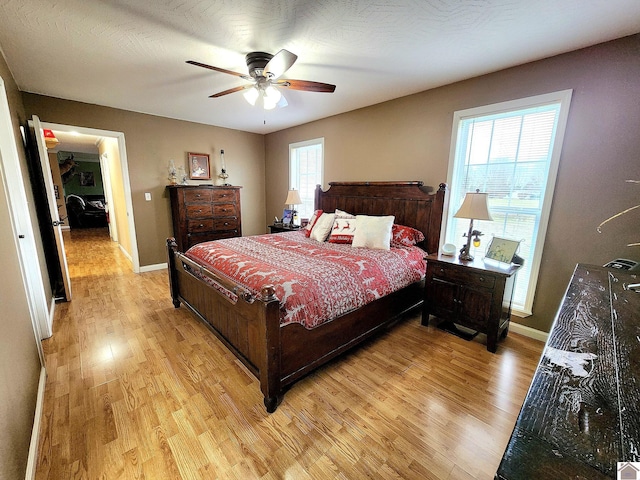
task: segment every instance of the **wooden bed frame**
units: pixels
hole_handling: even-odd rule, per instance
[[[295,381],[368,338],[423,302],[424,282],[418,282],[345,315],[310,330],[297,323],[280,326],[279,302],[272,285],[265,285],[259,296],[253,295],[242,287],[209,271],[203,266],[179,253],[174,238],[167,239],[171,297],[177,309],[182,301],[200,318],[247,367],[259,380],[267,413],[275,411],[285,392]],[[447,193],[445,184],[441,184],[437,193],[429,193],[421,181],[408,182],[331,182],[327,192],[317,187],[315,197],[316,209],[332,212],[337,208],[355,214],[380,215],[396,215],[395,223],[417,228],[425,234],[426,239],[422,247],[429,253],[438,252],[443,210]],[[214,280],[239,296],[235,303],[212,287],[189,272],[185,265]]]

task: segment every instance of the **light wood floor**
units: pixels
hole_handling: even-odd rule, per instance
[[[485,349],[483,335],[470,343],[430,326],[422,327],[415,313],[387,332],[293,385],[274,414],[265,414],[258,382],[186,308],[175,309],[170,300],[166,270],[134,275],[128,262],[103,230],[67,233],[66,238],[74,301],[57,305],[52,339],[45,340],[47,379],[36,479],[106,479],[356,479],[360,478],[431,479],[493,479],[539,358],[543,344],[511,333],[493,355]]]

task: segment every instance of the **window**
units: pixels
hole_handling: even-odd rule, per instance
[[[290,168],[290,175],[289,188],[298,190],[303,203],[297,207],[299,218],[310,218],[314,210],[314,202],[316,185],[322,184],[324,138],[320,138],[312,140],[290,144],[289,146]]]
[[[446,221],[446,241],[461,246],[465,240],[462,236],[469,228],[469,220],[453,218],[466,193],[477,189],[488,194],[488,203],[494,221],[476,221],[473,226],[484,234],[482,245],[470,253],[481,258],[493,235],[521,241],[518,254],[525,259],[524,266],[518,271],[512,306],[515,314],[527,315],[531,312],[558,165],[571,95],[571,90],[549,94],[456,112],[454,116],[451,154],[449,166],[450,203]]]

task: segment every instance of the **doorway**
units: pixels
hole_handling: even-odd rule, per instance
[[[104,212],[108,217],[109,234],[111,238],[130,261],[133,272],[138,274],[140,269],[134,221],[124,133],[67,125],[41,122],[41,128],[51,130],[59,141],[55,148],[49,150],[49,164],[53,171],[60,170],[60,177],[73,168],[74,159],[80,159],[83,155],[94,155],[96,163],[93,168],[93,175],[88,174],[91,168],[85,168],[84,172],[76,167],[76,180],[87,183],[87,187],[95,182],[97,176],[101,177],[104,194]],[[67,195],[64,191],[64,186],[60,184],[60,202],[67,206]],[[94,217],[93,221],[99,221],[98,217]],[[70,213],[66,211],[67,219]],[[70,226],[66,224],[65,230]],[[90,201],[93,197],[87,197]]]

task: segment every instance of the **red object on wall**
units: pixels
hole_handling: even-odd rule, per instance
[[[45,140],[46,147],[49,149],[55,147],[59,142],[59,141],[55,136],[51,129],[43,129]]]

